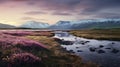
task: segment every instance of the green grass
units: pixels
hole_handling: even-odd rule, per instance
[[[120,30],[118,29],[94,29],[90,30],[74,30],[70,31],[70,33],[76,36],[85,38],[92,39],[105,40],[111,40],[120,41]]]

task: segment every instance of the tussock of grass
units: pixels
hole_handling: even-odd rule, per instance
[[[37,41],[46,45],[47,45],[48,48],[51,49],[54,47],[58,46],[58,43],[54,41],[55,40],[51,37],[43,36],[27,36],[27,38],[29,38],[33,40]]]

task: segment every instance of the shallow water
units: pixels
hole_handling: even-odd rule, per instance
[[[63,41],[69,41],[71,42],[72,40],[73,44],[71,45],[61,44],[61,45],[64,49],[65,47],[67,51],[71,51],[72,53],[76,53],[75,54],[80,56],[80,58],[81,56],[84,62],[89,61],[99,64],[103,67],[120,67],[120,41],[112,41],[102,40],[88,39],[77,37],[70,34],[66,32],[58,31],[56,33],[55,31],[55,35],[54,37],[62,40]]]

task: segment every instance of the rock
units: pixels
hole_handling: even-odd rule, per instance
[[[74,42],[72,41],[64,41],[64,39],[60,40],[62,39],[54,38],[55,40],[56,41],[61,44],[66,45],[73,45]]]
[[[69,50],[70,53],[76,53],[72,50]]]
[[[108,47],[109,48],[104,48],[107,49],[112,49]]]
[[[114,53],[118,53],[120,51],[117,49],[112,49],[112,51],[110,52]]]
[[[73,52],[73,50],[68,50],[71,52]]]
[[[77,52],[84,52],[81,50],[77,50]]]
[[[113,41],[111,44],[115,44]]]
[[[81,44],[84,45],[89,42],[91,41],[81,41],[80,45]]]
[[[104,53],[106,52],[103,50],[99,50],[97,51],[99,54]]]
[[[100,44],[99,48],[103,48],[105,46],[101,45]]]
[[[95,52],[96,48],[95,47],[91,47],[88,49],[92,52]]]
[[[91,42],[89,41],[85,41],[85,43]]]
[[[59,43],[63,42],[62,41],[62,40],[58,38],[55,38],[53,39]]]
[[[83,43],[80,44],[85,45],[84,41]]]
[[[65,46],[64,48],[60,48],[63,50],[67,50],[67,48]]]
[[[75,47],[78,48],[80,47]]]
[[[75,42],[71,41],[64,41],[64,39],[53,38],[56,39],[54,40],[61,44],[66,45],[71,45]]]
[[[71,41],[62,41],[62,44],[67,45],[72,45],[74,43]]]

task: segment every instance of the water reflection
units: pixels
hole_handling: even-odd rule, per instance
[[[71,35],[68,33],[66,32],[59,31],[55,32],[55,34],[54,38],[55,38],[59,40],[58,42],[61,43],[61,46],[70,52],[75,53],[77,55],[81,56],[85,62],[87,61],[91,61],[102,65],[104,67],[120,67],[120,42],[118,41],[113,41],[101,40],[87,39],[78,37]]]

